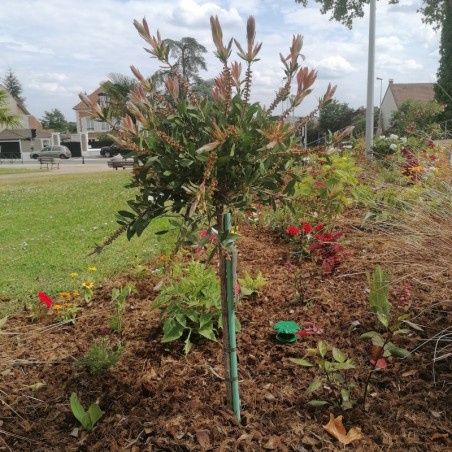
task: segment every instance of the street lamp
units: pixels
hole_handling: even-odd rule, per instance
[[[380,81],[380,90],[379,109],[379,113],[378,124],[377,135],[381,135],[382,131],[382,116],[381,112],[382,98],[382,86],[383,78],[377,77],[376,79]]]

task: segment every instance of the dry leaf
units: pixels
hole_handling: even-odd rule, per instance
[[[441,439],[445,439],[449,437],[449,434],[445,433],[436,433],[431,436],[432,441],[433,440]]]
[[[200,430],[196,431],[196,437],[201,447],[206,449],[211,448],[210,440],[209,435],[209,431],[207,430]]]
[[[334,418],[334,414],[330,413],[330,420],[326,426],[324,426],[325,430],[331,435],[342,443],[342,444],[347,445],[353,442],[358,440],[363,439],[360,429],[356,427],[351,428],[348,434],[342,422],[342,416],[338,416],[337,418]]]

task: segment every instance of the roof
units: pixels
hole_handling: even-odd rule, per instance
[[[410,99],[419,101],[423,103],[426,103],[435,99],[434,94],[434,83],[390,83],[389,88],[392,93],[396,104],[398,108],[406,101]]]
[[[91,93],[88,97],[92,102],[96,103],[100,95],[104,93],[104,88],[100,85],[95,91]],[[72,108],[75,110],[88,110],[88,107],[81,101],[74,107]]]
[[[31,115],[29,117],[29,125],[31,129],[42,130],[43,130],[43,127],[41,123],[35,116]]]
[[[0,140],[8,140],[15,139],[13,140],[22,139],[27,139],[27,138],[31,139],[31,129],[6,129],[1,132],[0,133]]]

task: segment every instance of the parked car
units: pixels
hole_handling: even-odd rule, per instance
[[[100,151],[100,155],[108,158],[116,155],[120,154],[124,156],[130,153],[131,151],[127,149],[120,148],[117,144],[113,144],[108,146],[102,147]]]
[[[47,145],[42,150],[38,151],[32,151],[30,154],[31,158],[36,159],[42,157],[58,157],[62,159],[69,159],[72,155],[70,150],[66,146],[60,145]]]

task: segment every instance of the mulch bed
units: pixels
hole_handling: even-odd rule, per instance
[[[411,313],[413,321],[424,329],[395,339],[397,345],[413,350],[428,338],[451,326],[452,277],[449,262],[427,276],[417,264],[435,258],[431,249],[417,255],[383,231],[361,229],[362,212],[351,212],[339,222],[347,240],[348,257],[333,276],[323,277],[321,268],[313,262],[303,262],[300,282],[304,299],[295,292],[294,273],[285,265],[291,250],[289,245],[262,228],[248,225],[240,226],[239,255],[239,273],[248,270],[253,276],[260,270],[269,282],[260,295],[241,301],[236,310],[243,329],[237,335],[242,420],[240,424],[226,407],[221,344],[205,340],[195,344],[191,353],[185,357],[182,342],[161,343],[162,332],[157,313],[150,313],[155,278],[143,277],[133,280],[139,293],[128,298],[124,330],[120,337],[110,331],[111,342],[121,341],[125,348],[119,363],[104,375],[93,377],[83,368],[73,366],[105,328],[110,317],[111,289],[127,283],[126,276],[99,287],[91,304],[82,308],[74,325],[55,325],[49,318],[33,323],[27,311],[11,315],[0,336],[0,450],[45,452],[58,451],[262,451],[338,450],[344,447],[324,430],[330,414],[343,415],[344,428],[359,427],[364,438],[347,447],[358,450],[436,451],[452,449],[451,396],[452,369],[450,357],[433,365],[434,343],[428,343],[405,359],[388,358],[388,369],[374,372],[366,408],[360,403],[366,379],[371,369],[369,343],[360,339],[360,334],[374,328],[375,318],[369,313],[366,273],[379,264],[389,273],[394,314]],[[322,339],[339,348],[357,364],[350,374],[356,386],[356,406],[344,412],[333,405],[319,410],[308,407],[305,391],[316,375],[314,370],[300,367],[289,361],[290,357],[301,358]],[[273,325],[280,320],[292,320],[300,324],[309,320],[323,330],[322,334],[305,336],[293,344],[283,345],[275,342]],[[75,391],[85,407],[97,401],[105,414],[91,433],[83,431],[71,412],[68,398]],[[408,306],[397,303],[405,281],[412,285]],[[35,383],[43,383],[41,388],[33,391]]]

